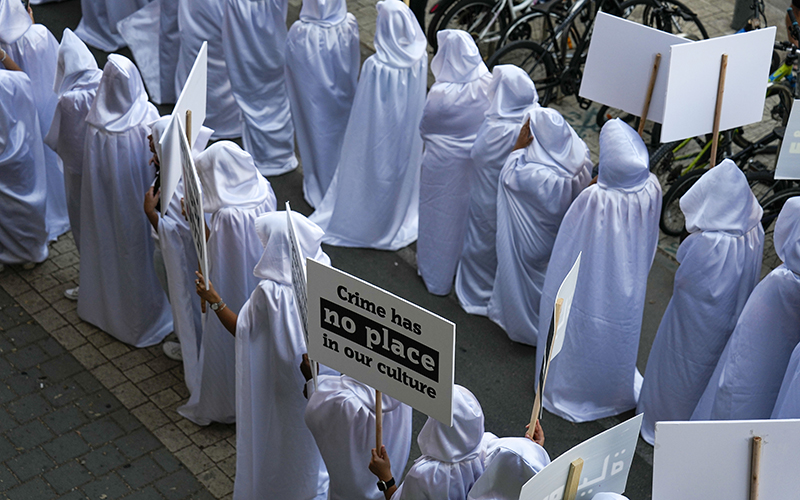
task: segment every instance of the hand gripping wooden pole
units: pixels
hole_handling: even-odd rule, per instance
[[[709,169],[715,166],[717,162],[717,153],[719,138],[720,121],[725,82],[728,58],[728,54],[722,54],[720,72],[714,118],[711,153],[709,160]]]
[[[750,500],[758,500],[759,496],[759,476],[762,442],[762,438],[758,436],[754,436],[752,440],[751,467],[750,488]]]
[[[541,389],[536,393],[530,421],[526,435],[532,439],[534,435],[537,421],[541,410],[543,393],[544,387],[549,369],[549,365],[551,361],[551,357],[545,360],[546,364],[544,370],[543,379],[541,385]],[[556,338],[558,326],[558,321],[564,301],[562,297],[556,300],[553,322],[553,335],[551,342],[550,348],[548,352],[552,353],[553,346]]]
[[[382,405],[382,395],[381,391],[375,390],[375,405],[376,427],[376,452],[380,454],[382,443],[382,428],[383,424]]]
[[[638,128],[638,133],[641,137],[643,134],[645,123],[648,116],[654,89],[660,65],[662,55],[659,52],[655,57],[654,63],[648,87],[644,105]]]
[[[579,458],[571,462],[563,496],[563,500],[574,500],[577,495],[577,491],[582,470],[584,463],[584,459]]]

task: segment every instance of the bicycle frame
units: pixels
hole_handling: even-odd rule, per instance
[[[487,38],[486,36],[490,27],[494,25],[503,10],[506,6],[512,21],[513,21],[519,18],[521,12],[523,12],[533,5],[534,5],[540,0],[525,0],[517,5],[514,4],[513,0],[501,0],[492,10],[492,18],[478,34],[478,40],[491,42],[496,40]],[[497,38],[499,41],[499,34]]]

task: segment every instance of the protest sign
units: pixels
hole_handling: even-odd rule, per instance
[[[522,487],[519,500],[559,500],[563,498],[571,463],[579,459],[583,459],[583,466],[577,485],[577,499],[591,499],[596,493],[603,492],[624,493],[637,442],[643,416],[640,414],[574,447],[557,458],[532,478]]]
[[[455,327],[453,323],[388,292],[346,273],[308,259],[307,264],[308,288],[309,356],[319,362],[354,378],[405,403],[447,425],[452,425],[452,394],[454,378]]]
[[[775,171],[775,180],[796,180],[800,179],[800,110],[798,104],[799,100],[795,100],[786,127]]]
[[[727,54],[727,65],[724,90],[719,111],[719,130],[726,130],[761,121],[762,117],[776,28],[770,27],[744,33],[672,46],[671,52],[661,135],[661,141],[666,142],[704,135],[713,131],[720,78],[720,67],[723,54]]]
[[[736,500],[749,500],[751,488],[751,462],[753,437],[761,437],[761,450],[758,483],[758,497],[762,499],[795,498],[800,490],[800,476],[797,472],[797,454],[800,449],[800,420],[754,420],[750,421],[720,421],[656,422],[653,469],[653,500],[684,500],[688,498],[698,498]]]
[[[654,60],[657,54],[661,54],[660,68],[656,78],[647,118],[656,122],[662,123],[670,62],[670,46],[678,44],[690,43],[690,40],[609,14],[599,12],[596,18],[580,88],[580,96],[624,111],[640,117],[645,106]]]
[[[173,120],[167,128],[156,146],[159,150],[160,167],[161,211],[162,216],[166,214],[166,210],[170,202],[181,176],[182,169],[181,165],[180,148],[178,144],[167,140],[176,116],[180,121],[185,131],[188,127],[191,131],[191,137],[189,141],[190,151],[199,134],[206,116],[207,68],[207,42],[204,42],[200,50],[182,91],[172,113]],[[186,124],[187,111],[190,112],[190,124]]]

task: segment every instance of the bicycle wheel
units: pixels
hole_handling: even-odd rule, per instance
[[[497,51],[487,60],[487,65],[490,71],[497,65],[502,64],[516,65],[524,70],[531,76],[539,96],[539,101],[542,106],[546,106],[552,97],[554,89],[558,86],[559,80],[556,74],[556,68],[551,56],[542,46],[534,42],[523,40],[510,43]]]
[[[494,9],[499,8],[499,4],[492,0],[461,0],[444,15],[438,29],[456,29],[465,31],[473,36],[484,60],[494,51],[501,34],[509,22],[509,13],[504,9],[494,13]]]
[[[448,12],[448,11],[454,7],[458,0],[442,0],[435,5],[435,11],[428,25],[427,38],[429,44],[433,49],[434,54],[437,52],[438,48],[437,32],[444,28],[439,27],[442,19]]]
[[[674,183],[663,197],[662,206],[662,210],[659,222],[659,226],[664,233],[670,236],[680,236],[685,228],[685,217],[680,207],[680,199],[699,179],[707,170],[696,170],[682,176]]]
[[[629,0],[621,5],[622,14],[626,19],[692,40],[700,40],[709,38],[707,31],[695,13],[681,3],[675,0]]]
[[[776,127],[786,127],[794,100],[792,91],[784,85],[780,84],[775,84],[768,87],[761,121],[738,129],[734,133],[733,140],[739,147],[744,148],[750,146],[753,140],[766,134]],[[768,151],[763,154],[775,154],[777,151]]]
[[[507,28],[500,34],[500,38],[497,47],[498,49],[514,41],[527,40],[542,44],[552,35],[551,27],[555,28],[562,22],[563,18],[559,10],[548,15],[540,11],[534,11],[524,15],[510,23]]]
[[[778,192],[766,200],[761,204],[764,211],[761,221],[765,233],[764,244],[764,253],[762,267],[769,271],[779,266],[782,263],[775,250],[773,237],[775,222],[786,201],[793,197],[800,196],[800,188],[796,187]]]

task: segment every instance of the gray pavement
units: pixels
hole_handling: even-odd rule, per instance
[[[63,290],[76,284],[80,262],[69,233],[51,246],[51,257],[31,272],[11,266],[0,275],[0,498],[79,498],[104,499],[121,498],[231,498],[235,468],[235,426],[227,425],[197,426],[177,415],[176,408],[188,398],[180,364],[164,358],[159,346],[134,350],[78,318],[74,304],[62,298]],[[532,405],[535,349],[510,342],[501,329],[485,318],[468,315],[460,308],[454,295],[438,298],[427,293],[416,271],[415,244],[396,252],[326,247],[334,265],[446,317],[457,324],[456,382],[472,389],[486,411],[486,429],[502,436],[523,434]],[[677,240],[662,235],[648,283],[638,363],[643,371],[659,322],[672,293]],[[546,447],[552,457],[633,415],[629,413],[585,424],[573,424],[547,413],[543,420],[547,436]],[[734,0],[684,0],[699,15],[712,37],[729,33]],[[80,18],[80,0],[35,6],[36,20],[48,26],[59,40],[64,27],[75,28]],[[652,477],[652,448],[640,439],[626,494],[633,500],[649,500]],[[554,104],[574,126],[597,158],[596,104],[587,111],[580,110],[572,98],[562,98]],[[302,174],[301,170],[270,179],[281,207],[288,199],[294,209],[308,215],[312,211],[302,198]],[[359,20],[363,59],[374,53],[375,0],[349,0],[349,9]],[[782,25],[782,9],[769,5],[767,19]],[[290,0],[289,24],[299,17],[300,0]],[[426,417],[414,412],[414,433],[418,432]],[[93,50],[101,67],[107,54]],[[411,461],[420,453],[414,442]]]

